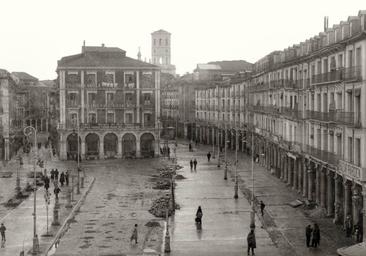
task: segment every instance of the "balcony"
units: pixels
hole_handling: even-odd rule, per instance
[[[361,182],[366,181],[366,172],[365,168],[361,168],[361,167],[348,162],[343,160],[339,160],[338,166],[338,170],[343,174],[349,177],[350,178]]]
[[[331,122],[348,125],[354,125],[359,122],[359,118],[357,119],[354,118],[354,112],[334,111],[324,112],[307,110],[306,113],[306,118],[308,119],[312,119],[327,122]]]
[[[346,82],[357,81],[361,80],[361,68],[362,67],[359,66],[355,67],[343,68],[332,70],[332,71],[312,76],[311,84],[317,85],[330,83],[334,83],[344,81]]]
[[[340,156],[337,155],[333,153],[327,151],[312,147],[308,145],[303,145],[302,147],[302,151],[305,153],[326,163],[336,166],[338,165],[338,161],[340,160]]]

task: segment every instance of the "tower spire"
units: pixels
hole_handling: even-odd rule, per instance
[[[139,46],[138,50],[139,48],[137,56],[139,61],[141,61],[141,53],[140,48]]]

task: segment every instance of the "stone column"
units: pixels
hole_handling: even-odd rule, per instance
[[[293,189],[296,190],[297,190],[298,186],[298,158],[297,158],[293,160]]]
[[[328,169],[327,172],[327,216],[330,217],[334,215],[334,200],[335,202],[334,195],[334,176],[332,171]]]
[[[302,160],[300,157],[298,161],[297,160],[298,172],[298,179],[297,184],[298,182],[297,186],[298,184],[297,188],[298,194],[301,194],[302,192],[302,185],[303,185],[302,181],[303,173],[302,175],[303,169]]]
[[[99,144],[99,159],[104,159],[104,143],[103,138],[99,138],[100,143]]]
[[[321,180],[320,176],[321,166],[317,165],[316,164],[315,171],[315,200],[318,205],[320,205],[320,178]]]
[[[334,197],[335,195],[334,206],[335,210],[334,211],[334,217],[333,221],[336,225],[337,224],[341,223],[341,219],[342,211],[341,213],[342,208],[342,204],[340,194],[341,196],[341,188],[342,190],[341,183],[341,176],[335,173],[334,178]]]
[[[302,163],[303,174],[302,195],[303,197],[307,197],[308,193],[308,165],[307,167],[306,162],[304,158],[302,162],[301,165]]]
[[[288,161],[287,176],[287,185],[290,185],[291,187],[292,183],[293,169],[293,163],[292,165],[293,159],[290,157],[288,157]]]
[[[140,141],[140,139],[136,139],[136,157],[139,158],[141,157]]]
[[[343,223],[345,223],[347,217],[351,212],[350,206],[351,200],[351,186],[350,181],[349,183],[345,177],[343,181],[344,191],[344,218]]]
[[[362,188],[362,193],[363,209],[363,216],[362,214],[363,222],[362,220],[363,224],[363,242],[366,242],[366,188],[364,185]]]
[[[312,167],[310,167],[307,172],[308,180],[308,200],[314,200],[313,191],[314,193],[314,185],[315,173],[316,169],[315,171]]]
[[[321,168],[320,171],[320,203],[321,207],[325,208],[326,206],[326,179],[325,168]]]
[[[122,158],[122,140],[121,136],[118,137],[117,152],[117,158]],[[157,152],[160,153],[157,151],[156,150],[161,150],[155,147],[156,148],[155,150],[155,155]],[[157,146],[157,143],[156,144]]]
[[[360,189],[358,184],[354,183],[352,187],[352,215],[353,225],[355,225],[359,224],[359,220],[361,210],[362,200]]]
[[[82,160],[85,160],[86,155],[85,154],[86,150],[85,145],[85,139],[81,138],[81,149],[80,147],[81,156]]]

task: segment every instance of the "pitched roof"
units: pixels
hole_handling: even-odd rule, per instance
[[[119,48],[115,47],[83,47],[83,53],[74,55],[66,56],[62,58],[58,62],[58,68],[79,67],[92,67],[99,68],[97,67],[124,68],[142,68],[159,69],[159,67],[148,63],[131,58],[126,56],[125,51]]]
[[[252,68],[253,64],[243,60],[234,60],[230,61],[219,61],[209,62],[209,64],[215,64],[220,66],[223,72],[224,71],[238,72],[243,71],[252,70]]]
[[[219,65],[211,64],[197,64],[197,69],[206,70],[221,70],[221,67]]]
[[[38,81],[38,78],[34,77],[29,74],[25,72],[12,72],[11,74],[16,77],[20,80],[27,80]]]
[[[162,29],[155,31],[150,34],[152,34],[163,33],[172,34]]]

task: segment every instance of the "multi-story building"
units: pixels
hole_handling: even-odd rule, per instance
[[[45,145],[50,143],[50,131],[54,128],[57,121],[54,117],[56,112],[55,105],[57,101],[56,89],[53,85],[46,84],[40,81],[36,78],[24,72],[16,72],[10,73],[5,70],[0,70],[1,90],[0,104],[1,106],[1,123],[0,158],[7,161],[11,159],[17,152],[21,146],[25,145],[25,139],[23,131],[24,127],[29,126],[33,126],[37,131],[37,138],[38,146],[41,144]],[[29,142],[34,143],[31,137]]]
[[[133,157],[152,156],[159,153],[158,146],[158,121],[160,114],[160,68],[154,65],[127,57],[124,50],[114,47],[92,47],[83,45],[81,54],[64,57],[59,61],[57,69],[60,95],[60,123],[59,127],[60,139],[60,159],[76,158],[78,150],[82,158]],[[77,143],[78,139],[77,133],[79,126],[79,148]]]
[[[316,203],[327,217],[334,218],[335,223],[344,225],[347,215],[351,218],[353,225],[358,226],[366,233],[366,160],[365,156],[366,144],[366,11],[360,11],[357,16],[353,16],[312,38],[284,50],[271,53],[255,63],[254,71],[250,78],[238,84],[232,81],[230,85],[223,85],[196,91],[196,115],[202,125],[196,130],[198,139],[210,143],[220,141],[223,146],[227,140],[229,147],[236,148],[236,143],[241,151],[251,147],[253,137],[254,153],[259,159],[260,163],[267,167],[272,173],[285,182],[305,198]],[[225,139],[217,140],[218,133]]]

